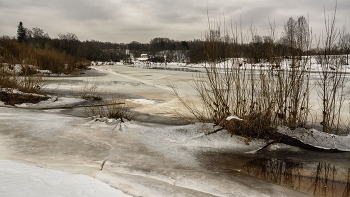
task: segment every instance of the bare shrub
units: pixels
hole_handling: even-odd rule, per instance
[[[283,125],[293,128],[306,126],[309,111],[310,75],[308,69],[310,65],[310,56],[299,51],[307,51],[310,47],[310,43],[308,27],[305,23],[298,29],[303,29],[302,33],[298,34],[294,32],[289,43],[292,55],[290,59],[284,63],[285,69],[278,69],[281,65],[281,58],[277,58],[278,56],[274,34],[274,30],[271,26],[271,34],[269,38],[269,47],[264,49],[265,56],[269,59],[268,63],[256,61],[256,54],[253,53],[244,60],[230,57],[239,57],[240,49],[233,47],[230,48],[230,53],[221,49],[225,46],[236,46],[243,43],[249,42],[249,37],[256,38],[253,27],[250,31],[251,36],[243,35],[242,30],[232,30],[232,36],[226,30],[222,30],[219,23],[214,23],[214,25],[209,25],[209,32],[205,35],[206,47],[208,59],[205,65],[205,72],[197,74],[194,78],[194,88],[197,92],[202,102],[202,106],[203,110],[196,109],[193,105],[189,105],[186,100],[182,98],[176,88],[173,88],[173,92],[190,112],[200,121],[209,120],[215,124],[220,124],[231,133],[245,136],[260,137],[271,135],[279,125]],[[243,119],[243,121],[226,121],[226,118],[232,115],[237,116]]]
[[[336,9],[330,21],[325,15],[325,23],[326,33],[325,38],[322,38],[317,44],[318,49],[321,53],[317,57],[322,69],[318,71],[320,79],[316,83],[318,95],[321,101],[322,119],[321,123],[323,132],[340,134],[341,133],[347,132],[341,114],[345,99],[344,95],[344,91],[347,81],[345,76],[346,68],[343,62],[343,57],[342,53],[346,52],[347,50],[344,43],[345,30],[340,30],[335,27],[336,18]],[[334,54],[337,39],[340,43],[337,45],[341,47],[340,52]]]

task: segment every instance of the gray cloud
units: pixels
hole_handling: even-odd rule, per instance
[[[314,32],[320,33],[324,27],[324,7],[328,16],[334,11],[335,1],[325,0],[262,0],[258,1],[254,0],[207,0],[151,0],[147,1],[141,0],[38,0],[0,0],[0,35],[15,36],[18,24],[21,20],[26,28],[40,27],[52,37],[56,37],[60,33],[70,32],[77,34],[80,40],[92,39],[104,41],[119,42],[130,42],[134,40],[142,42],[148,42],[155,37],[166,37],[179,40],[190,40],[201,37],[207,28],[207,10],[210,20],[225,21],[228,27],[232,23],[241,24],[244,31],[248,30],[251,25],[255,26],[259,35],[268,35],[269,22],[275,23],[277,35],[282,32],[284,23],[289,17],[308,16]],[[342,26],[349,17],[350,0],[338,0],[337,15],[337,25]],[[350,29],[349,24],[346,29]]]
[[[57,0],[54,5],[56,5],[56,11],[57,15],[62,17],[62,19],[67,20],[72,20],[84,22],[92,20],[98,20],[102,21],[107,20],[112,20],[114,17],[114,12],[118,12],[118,8],[114,4],[110,4],[108,1],[104,1],[78,0],[70,1],[72,0]]]

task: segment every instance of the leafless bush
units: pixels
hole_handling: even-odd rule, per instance
[[[296,53],[302,50],[308,50],[311,42],[309,38],[308,27],[304,24],[303,34],[299,34],[295,34],[290,42],[293,55],[285,64],[285,69],[278,69],[281,65],[281,58],[277,58],[278,54],[274,51],[275,40],[273,27],[271,28],[270,43],[271,47],[264,50],[272,63],[258,63],[250,64],[244,62],[254,62],[255,55],[244,60],[228,57],[236,57],[235,53],[239,53],[239,49],[232,48],[231,54],[221,54],[221,42],[226,42],[227,45],[234,46],[238,43],[249,42],[249,36],[243,35],[242,30],[233,30],[230,35],[225,29],[221,30],[220,24],[216,23],[213,25],[209,25],[209,30],[205,38],[209,61],[205,66],[205,73],[199,73],[194,78],[194,87],[198,94],[202,102],[203,110],[199,110],[190,105],[179,94],[175,87],[173,92],[191,113],[200,121],[209,120],[216,124],[220,124],[231,133],[246,136],[264,136],[272,134],[278,125],[283,125],[293,128],[306,126],[309,111],[310,75],[308,70],[310,63],[310,57],[301,53]],[[234,121],[227,122],[226,118],[232,115],[237,116],[244,120],[240,122]],[[251,31],[251,38],[255,37],[254,31],[252,27]],[[214,58],[216,54],[221,58]],[[296,35],[302,36],[300,39]],[[226,57],[224,62],[222,57]]]
[[[331,133],[337,133],[337,134],[346,132],[346,128],[342,119],[341,114],[345,99],[344,94],[344,89],[347,83],[345,75],[346,69],[343,63],[343,57],[342,53],[346,51],[343,37],[345,33],[344,29],[342,30],[337,29],[335,25],[336,19],[336,9],[331,19],[331,20],[325,16],[325,23],[326,33],[325,37],[318,42],[317,46],[322,53],[316,58],[320,60],[321,68],[318,73],[320,78],[316,83],[317,85],[318,95],[321,101],[322,119],[321,124],[324,132]],[[341,50],[339,54],[333,54],[334,49],[336,46],[340,46]],[[339,40],[338,45],[334,44]]]

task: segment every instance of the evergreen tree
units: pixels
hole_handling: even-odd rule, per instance
[[[23,28],[23,24],[21,21],[18,26],[17,35],[17,41],[20,43],[22,43],[26,41],[26,32],[24,26]]]

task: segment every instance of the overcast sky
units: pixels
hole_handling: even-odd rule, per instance
[[[0,0],[0,36],[5,35],[12,36],[16,35],[18,22],[22,21],[25,27],[29,29],[39,27],[52,38],[67,32],[76,34],[81,41],[94,39],[95,40],[122,43],[128,43],[132,41],[147,43],[154,37],[166,37],[176,40],[187,40],[200,39],[207,29],[207,9],[211,20],[219,20],[223,23],[225,15],[226,24],[233,22],[242,23],[242,29],[247,30],[251,24],[255,26],[259,35],[268,35],[269,21],[275,24],[278,36],[282,33],[284,23],[291,17],[304,16],[309,17],[310,25],[316,33],[320,34],[324,26],[324,7],[329,17],[334,11],[336,0]],[[342,28],[347,20],[346,28],[348,33],[350,29],[350,0],[338,0],[337,13],[337,25]]]

